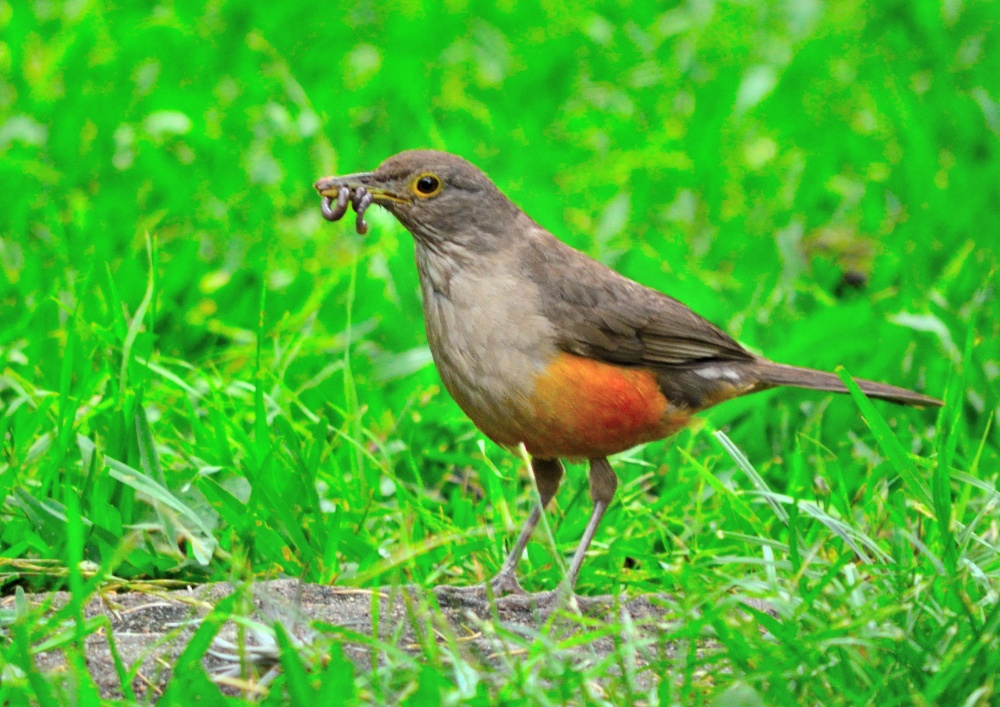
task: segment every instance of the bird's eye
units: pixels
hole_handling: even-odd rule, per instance
[[[430,174],[423,174],[417,178],[414,184],[414,188],[417,195],[425,198],[435,196],[441,191],[442,185],[441,181],[436,175]]]

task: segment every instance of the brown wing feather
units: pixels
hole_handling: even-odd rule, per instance
[[[544,314],[556,328],[559,346],[568,352],[607,362],[628,365],[644,365],[656,368],[680,368],[715,362],[750,362],[756,358],[724,332],[675,299],[628,279],[545,233],[530,242],[533,252],[521,261],[527,263],[535,282],[542,283],[541,302]]]

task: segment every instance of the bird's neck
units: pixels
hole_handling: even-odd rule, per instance
[[[461,269],[466,269],[470,266],[468,254],[463,252],[462,248],[446,241],[430,242],[415,238],[415,259],[422,288],[425,294],[435,294],[439,296],[450,297],[452,280]]]

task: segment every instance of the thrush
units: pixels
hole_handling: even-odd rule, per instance
[[[358,232],[365,232],[364,211],[372,202],[387,209],[413,235],[429,347],[445,388],[483,434],[504,448],[526,447],[540,498],[491,586],[495,594],[522,593],[514,571],[531,535],[564,476],[563,459],[589,459],[589,486],[594,508],[570,563],[565,582],[572,588],[601,519],[615,495],[618,481],[607,457],[643,443],[666,438],[685,427],[694,414],[728,400],[778,386],[843,393],[847,389],[835,374],[770,361],[745,349],[729,335],[675,299],[625,277],[554,237],[505,196],[483,171],[459,156],[438,151],[412,150],[392,156],[372,172],[322,178],[313,185],[323,198],[323,213],[330,221],[343,217],[349,201],[356,207]],[[861,390],[870,397],[905,405],[941,406],[940,400],[899,387],[858,379]]]

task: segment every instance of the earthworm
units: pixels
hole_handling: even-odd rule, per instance
[[[345,214],[350,196],[350,189],[345,186],[341,186],[338,192],[336,207],[332,206],[334,200],[329,196],[324,196],[322,200],[322,214],[325,219],[332,222],[340,219]]]
[[[352,204],[356,213],[356,232],[362,235],[366,234],[368,230],[368,226],[364,219],[365,212],[373,202],[373,196],[363,187],[358,187],[354,192],[352,198]]]
[[[332,222],[341,219],[346,212],[349,201],[357,214],[355,227],[357,232],[362,235],[367,234],[368,226],[364,219],[365,212],[373,202],[373,197],[365,187],[359,187],[353,190],[345,185],[338,189],[336,204],[332,196],[323,196],[321,208],[323,217],[327,220]]]

